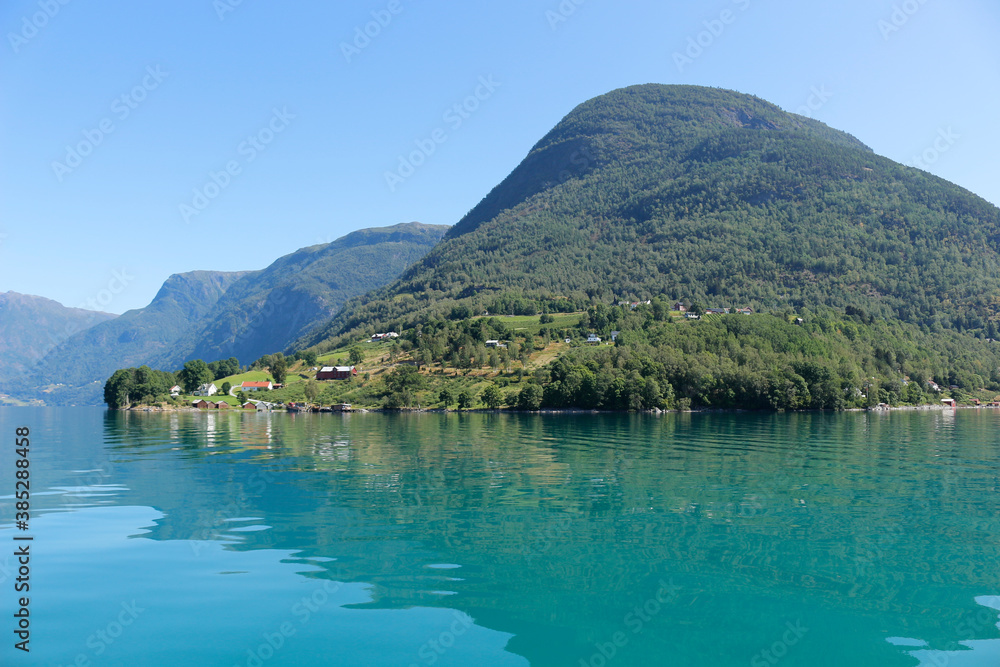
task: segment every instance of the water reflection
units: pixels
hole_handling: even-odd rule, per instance
[[[1000,665],[1000,639],[975,640],[971,638],[982,633],[991,626],[1000,629],[999,617],[996,612],[1000,610],[1000,596],[979,596],[975,600],[981,607],[979,611],[963,620],[953,629],[954,637],[962,638],[955,643],[962,648],[950,650],[934,650],[926,640],[889,637],[888,641],[894,645],[904,647],[920,647],[908,652],[919,661],[919,667],[940,667],[945,665],[957,667],[967,667],[983,665]]]
[[[102,442],[73,437],[67,423],[63,456],[48,464],[51,489],[85,489],[105,495],[81,500],[152,509],[141,534],[131,527],[133,560],[118,563],[155,581],[195,577],[214,600],[194,616],[241,648],[244,663],[262,635],[303,585],[340,584],[336,632],[358,662],[318,662],[318,652],[301,664],[500,664],[590,665],[614,649],[614,665],[681,664],[746,665],[780,647],[783,665],[913,665],[942,655],[987,656],[997,637],[995,614],[967,636],[953,630],[985,608],[971,600],[1000,587],[998,414],[960,413],[943,429],[938,415],[700,415],[564,417],[493,415],[299,415],[219,413],[106,414]],[[39,502],[70,507],[70,498],[40,497]],[[783,639],[791,628],[809,628],[792,644]],[[318,632],[311,650],[333,650]],[[385,641],[386,627],[407,642]]]

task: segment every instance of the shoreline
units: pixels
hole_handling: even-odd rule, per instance
[[[407,408],[399,409],[377,408],[360,408],[345,412],[321,412],[315,413],[311,411],[294,412],[283,409],[260,411],[245,410],[238,408],[223,410],[211,410],[188,407],[135,406],[118,411],[125,412],[185,412],[214,414],[223,413],[252,414],[263,413],[300,414],[362,414],[379,413],[410,414],[439,413],[443,414],[490,413],[557,415],[611,415],[644,414],[649,415],[672,414],[751,413],[760,414],[803,413],[828,413],[871,412],[922,411],[984,409],[1000,409],[1000,406],[980,405],[959,405],[929,404],[917,406],[889,406],[869,408],[847,408],[838,411],[821,409],[783,410],[758,410],[746,408],[715,408],[709,407],[684,410],[670,409],[666,410],[660,409],[637,411],[626,411],[576,408],[544,408],[532,411],[505,409],[476,408],[463,410],[447,408]]]

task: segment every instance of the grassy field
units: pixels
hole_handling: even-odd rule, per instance
[[[399,365],[414,362],[405,352],[391,361],[392,343],[361,342],[339,348],[319,357],[315,368],[330,365],[347,365],[351,348],[356,347],[363,352],[363,361],[357,364],[359,375],[349,380],[316,381],[313,369],[300,361],[293,362],[287,370],[284,387],[270,392],[247,393],[248,398],[273,402],[306,402],[323,405],[338,403],[350,403],[357,407],[370,408],[381,407],[385,394],[384,377]],[[446,406],[438,399],[442,389],[447,388],[455,399],[461,391],[467,390],[477,398],[488,385],[498,384],[504,393],[517,392],[522,385],[517,376],[520,362],[513,362],[510,374],[489,368],[459,370],[435,364],[421,368],[422,386],[414,392],[416,406],[424,408],[442,408]],[[543,350],[534,352],[522,374],[526,374],[551,361],[569,346],[560,341],[551,343]],[[572,326],[579,320],[579,314],[563,315],[563,321],[545,325],[538,324],[538,316],[510,318],[504,320],[517,319],[518,328],[537,329],[543,326]],[[265,371],[254,371],[215,380],[215,384],[220,387],[227,381],[236,388],[244,381],[263,381],[272,379]],[[307,388],[310,384],[319,392],[315,401],[307,398]],[[235,406],[238,402],[235,398],[218,395],[211,400],[224,400]],[[197,397],[183,396],[183,400],[188,404]],[[475,407],[484,407],[477,399]],[[456,408],[454,398],[449,407]]]
[[[244,373],[220,379],[215,381],[216,386],[221,389],[223,383],[228,382],[234,387],[237,387],[244,382],[252,382],[273,381],[271,375],[265,371],[251,371]]]
[[[552,314],[553,322],[546,324],[540,324],[540,315],[522,316],[495,315],[478,317],[472,319],[480,319],[494,317],[515,331],[522,331],[537,335],[541,328],[560,329],[576,327],[579,323],[582,312],[564,313]]]

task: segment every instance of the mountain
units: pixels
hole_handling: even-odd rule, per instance
[[[148,307],[129,311],[114,319],[92,327],[68,338],[46,355],[34,374],[10,385],[6,391],[16,397],[40,398],[48,404],[63,404],[96,403],[100,401],[100,391],[107,376],[121,365],[142,365],[171,348],[186,331],[207,316],[224,292],[246,272],[240,272],[196,271],[169,276]]]
[[[9,380],[19,377],[28,372],[53,348],[75,334],[91,327],[115,318],[113,314],[76,308],[68,308],[50,299],[8,291],[0,296],[0,379]]]
[[[288,345],[334,315],[347,300],[381,286],[393,279],[421,257],[442,238],[449,227],[412,222],[388,227],[358,230],[331,243],[301,249],[276,261],[266,269],[248,274],[233,284],[219,300],[212,314],[202,326],[192,330],[156,361],[161,368],[178,368],[187,360],[197,358],[213,360],[235,357],[246,365],[265,354],[286,350]]]
[[[329,319],[349,299],[390,282],[441,239],[448,227],[413,223],[359,230],[333,242],[304,248],[281,258],[264,270],[237,272],[198,271],[170,276],[148,307],[134,310],[70,337],[46,356],[35,374],[4,386],[5,391],[17,398],[40,398],[48,404],[100,404],[103,381],[118,368],[147,365],[160,370],[178,370],[187,359],[200,358],[210,361],[236,356],[246,366],[261,355],[287,349],[291,342]]]
[[[1000,210],[970,192],[934,176],[877,155],[852,136],[749,95],[697,86],[642,85],[617,90],[579,105],[534,146],[519,166],[448,232],[443,241],[392,284],[350,302],[338,316],[296,344],[324,349],[365,330],[482,312],[515,314],[582,309],[593,303],[653,298],[686,299],[708,306],[745,306],[760,310],[826,306],[859,308],[874,316],[897,318],[930,331],[951,329],[997,335],[995,319],[1000,301]]]

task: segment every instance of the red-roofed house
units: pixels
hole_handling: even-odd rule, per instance
[[[248,382],[246,381],[241,384],[241,389],[244,391],[269,391],[274,388],[272,383],[268,381],[266,382]]]

